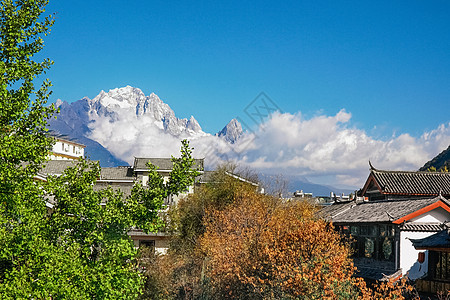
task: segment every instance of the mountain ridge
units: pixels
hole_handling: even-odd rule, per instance
[[[421,171],[427,171],[432,167],[436,168],[437,171],[443,170],[445,167],[450,170],[450,144],[448,148],[444,150],[435,157],[426,163],[418,170]]]
[[[214,135],[204,132],[195,117],[181,119],[176,117],[175,112],[154,93],[147,96],[139,89],[127,86],[122,88],[113,89],[108,92],[102,91],[92,99],[86,97],[71,103],[59,100],[57,102],[60,112],[56,119],[51,119],[49,123],[51,130],[74,138],[87,146],[85,150],[86,156],[92,160],[99,160],[101,167],[114,167],[132,164],[133,156],[142,155],[148,157],[165,155],[158,152],[161,148],[167,147],[171,154],[175,154],[181,139],[188,138],[202,151],[216,151],[216,146],[225,148],[232,151],[234,146],[244,135],[241,124],[234,118],[218,132]],[[289,191],[303,189],[307,192],[312,192],[316,195],[326,195],[331,191],[339,193],[340,189],[309,182],[303,178],[289,178]],[[141,138],[146,140],[138,146],[129,143]],[[121,131],[119,135],[116,131]]]
[[[102,122],[116,122],[120,120],[131,120],[137,123],[142,122],[142,130],[158,130],[167,135],[181,139],[198,137],[211,135],[203,131],[197,120],[192,115],[189,119],[176,117],[175,112],[154,93],[147,96],[138,88],[128,86],[107,91],[101,90],[99,94],[92,99],[85,97],[71,103],[58,99],[56,104],[60,111],[56,118],[49,121],[50,129],[61,134],[70,136],[91,147],[87,152],[91,154],[91,159],[101,161],[101,165],[110,167],[126,163],[108,150],[102,143],[93,136],[93,132],[98,124]],[[242,133],[242,127],[234,118],[217,134],[230,144],[235,143]]]

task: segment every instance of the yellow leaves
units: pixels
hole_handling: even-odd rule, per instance
[[[325,293],[333,289],[330,283],[335,282],[334,278],[341,281],[350,280],[353,272],[353,266],[347,257],[349,252],[346,246],[342,244],[339,236],[327,223],[321,220],[314,219],[314,209],[305,203],[286,203],[260,195],[248,192],[240,197],[241,201],[223,210],[214,210],[207,212],[206,231],[201,240],[202,247],[211,259],[211,271],[209,275],[216,286],[225,289],[229,286],[239,289],[243,289],[248,285],[252,286],[254,292],[265,294],[280,293],[294,297]]]
[[[401,300],[405,298],[406,293],[410,296],[408,299],[419,299],[418,297],[411,294],[413,287],[407,283],[407,279],[405,277],[397,281],[393,281],[381,282],[375,286],[371,288],[367,286],[363,279],[359,278],[355,278],[355,285],[359,290],[359,294],[358,299],[363,300],[388,299],[397,299]]]
[[[188,260],[201,257],[201,263],[191,265],[190,277],[184,279],[184,287],[188,286],[190,295],[196,294],[192,290],[197,290],[197,294],[214,299],[298,299],[376,299],[385,295],[400,296],[397,286],[381,286],[379,292],[368,288],[362,280],[353,278],[355,267],[349,258],[350,250],[348,246],[330,224],[315,217],[315,208],[304,202],[284,203],[280,200],[264,196],[245,189],[233,188],[223,194],[217,190],[202,190],[200,195],[194,196],[194,200],[199,201],[205,197],[218,197],[211,201],[214,205],[203,206],[202,215],[204,230],[198,231],[196,249]],[[220,201],[218,194],[228,199],[232,196],[237,202]],[[179,277],[177,269],[172,267],[173,272],[170,278]],[[200,269],[201,264],[201,277],[197,278],[193,274]]]

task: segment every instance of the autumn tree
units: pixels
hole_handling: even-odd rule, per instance
[[[221,210],[214,209],[208,210],[205,216],[205,231],[199,240],[201,247],[205,254],[206,270],[203,282],[210,299],[379,299],[402,299],[412,289],[405,279],[399,282],[385,282],[369,286],[361,279],[354,276],[356,270],[350,257],[351,249],[347,241],[336,231],[330,223],[317,217],[317,208],[305,201],[287,201],[251,192],[244,192],[240,200]]]
[[[205,254],[199,246],[199,239],[204,233],[205,229],[204,218],[207,211],[214,208],[221,211],[236,201],[240,201],[245,191],[255,191],[255,186],[240,180],[230,175],[239,172],[233,164],[221,165],[215,172],[208,173],[207,183],[197,186],[194,193],[180,200],[177,205],[173,206],[169,209],[165,232],[172,235],[169,249],[167,255],[141,255],[140,263],[145,269],[146,280],[143,299],[195,299],[199,298],[208,299],[208,294],[203,281],[206,269]],[[254,179],[254,174],[246,169],[239,173],[244,176],[251,175]]]
[[[207,182],[197,187],[195,193],[189,195],[179,201],[178,205],[170,208],[169,215],[171,221],[167,229],[173,236],[171,246],[171,251],[185,252],[189,252],[193,250],[197,244],[198,238],[204,233],[205,227],[203,220],[207,209],[214,208],[220,210],[225,208],[236,201],[240,201],[243,190],[251,191],[255,191],[255,186],[242,181],[232,176],[236,170],[236,166],[229,164],[219,166],[214,172],[208,174]]]
[[[336,232],[331,224],[318,217],[317,208],[304,201],[287,201],[274,197],[257,193],[254,188],[235,180],[228,181],[231,177],[216,171],[216,178],[179,203],[171,220],[173,227],[177,229],[167,255],[148,256],[141,260],[147,278],[144,299],[345,299],[403,299],[403,295],[409,288],[405,282],[400,283],[389,282],[369,287],[363,280],[354,277],[355,269],[350,258],[351,249],[345,239]]]
[[[201,244],[208,257],[208,275],[211,281],[211,291],[216,298],[261,299],[295,299],[300,298],[319,299],[351,298],[357,296],[352,284],[353,265],[349,258],[349,248],[328,223],[314,217],[314,208],[303,202],[282,202],[278,199],[248,192],[241,200],[225,210],[209,210],[206,219],[206,231],[201,240]]]

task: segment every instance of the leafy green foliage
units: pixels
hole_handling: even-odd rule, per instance
[[[9,1],[1,1],[0,12],[0,70],[2,77],[0,88],[0,123],[1,153],[2,160],[1,164],[3,179],[17,178],[17,172],[7,172],[7,169],[15,169],[23,160],[30,163],[23,168],[21,175],[26,176],[35,172],[39,164],[44,160],[46,152],[51,145],[51,141],[45,134],[46,121],[55,110],[53,106],[44,107],[49,95],[48,89],[51,85],[49,81],[45,81],[38,91],[34,91],[34,81],[37,76],[45,72],[53,62],[47,59],[41,62],[33,61],[32,57],[42,49],[44,44],[41,36],[46,35],[54,21],[49,17],[40,20],[40,16],[45,10],[46,1]]]
[[[167,187],[167,192],[173,195],[177,195],[181,192],[188,186],[192,186],[194,183],[196,177],[200,174],[198,171],[204,171],[191,168],[194,164],[194,160],[191,155],[192,153],[187,140],[183,140],[181,150],[181,158],[176,158],[172,156],[173,168],[170,174],[170,178]]]
[[[45,185],[45,190],[55,204],[52,210],[47,217],[46,239],[52,246],[59,250],[59,267],[66,272],[61,274],[59,280],[53,281],[52,291],[56,289],[58,295],[70,295],[74,293],[82,298],[134,298],[140,293],[141,279],[135,268],[135,257],[137,253],[131,241],[126,234],[132,224],[129,203],[125,202],[122,192],[109,189],[94,191],[93,184],[100,174],[100,170],[97,164],[82,161],[78,164],[67,169],[61,177],[50,177]],[[60,282],[66,283],[61,287]],[[49,275],[56,274],[51,271]]]
[[[62,176],[50,176],[45,183],[29,182],[31,186],[37,187],[33,203],[24,203],[23,208],[33,212],[34,219],[22,219],[11,225],[12,219],[2,218],[2,237],[9,241],[3,250],[0,292],[13,298],[27,298],[29,294],[39,298],[53,297],[84,298],[116,298],[133,299],[139,294],[143,283],[135,261],[137,251],[126,233],[133,227],[144,228],[148,231],[158,229],[158,212],[163,206],[162,198],[168,195],[167,187],[171,182],[165,184],[162,177],[156,173],[149,176],[154,178],[147,183],[156,186],[136,184],[129,197],[125,198],[121,191],[115,191],[111,188],[95,191],[93,186],[100,173],[98,164],[83,160],[66,170]],[[44,201],[55,204],[48,213]],[[185,186],[180,185],[177,192],[184,190]],[[11,229],[18,231],[12,235]]]
[[[55,110],[53,106],[44,107],[49,95],[48,90],[50,83],[46,80],[36,92],[34,88],[34,80],[53,63],[48,59],[38,63],[31,58],[43,48],[42,36],[48,33],[53,21],[51,17],[40,18],[48,1],[1,1],[0,8],[0,71],[2,77],[0,83],[0,222],[0,239],[2,243],[0,250],[0,292],[3,298],[28,298],[33,294],[29,291],[44,284],[33,275],[46,266],[40,264],[42,259],[52,257],[55,251],[41,233],[47,226],[45,221],[46,211],[43,191],[38,183],[33,181],[33,177],[44,160],[53,141],[46,136],[45,130],[46,121]],[[36,297],[44,297],[37,292]]]
[[[46,160],[54,140],[47,136],[46,122],[56,110],[53,106],[46,106],[51,84],[48,80],[44,81],[39,89],[35,90],[34,83],[53,63],[48,59],[38,62],[32,59],[44,46],[43,39],[54,22],[51,16],[43,17],[48,0],[2,0],[0,4],[0,69],[2,78],[0,82],[0,241],[0,291],[1,299],[109,299],[113,298],[130,299],[136,298],[141,292],[143,282],[135,260],[137,252],[126,233],[133,227],[143,228],[146,232],[157,230],[159,225],[158,212],[163,206],[164,197],[183,191],[198,173],[190,170],[193,161],[188,143],[183,141],[182,157],[174,160],[174,174],[167,184],[151,165],[146,187],[136,184],[130,197],[124,198],[123,194],[110,188],[103,190],[94,189],[95,182],[101,172],[98,165],[83,160],[66,170],[62,176],[44,178],[38,172]]]
[[[172,195],[177,195],[185,191],[187,187],[193,185],[196,177],[200,174],[198,170],[193,168],[194,160],[191,155],[191,151],[187,140],[182,140],[181,157],[179,158],[172,157],[173,168],[169,176],[169,180],[165,182],[163,177],[157,172],[157,168],[149,162],[147,164],[148,168],[148,180],[146,184],[152,188],[146,188],[140,183],[135,184],[133,188],[131,197],[128,201],[133,204],[133,214],[134,225],[142,229],[147,232],[153,232],[165,224],[158,218],[159,210],[163,207],[164,199]]]

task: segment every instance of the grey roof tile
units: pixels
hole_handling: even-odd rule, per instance
[[[214,171],[205,171],[199,176],[198,181],[200,183],[209,183],[213,181],[215,173],[217,173]]]
[[[94,190],[97,191],[110,187],[114,190],[118,190],[122,191],[124,196],[126,197],[131,195],[131,191],[134,185],[134,183],[110,183],[112,184],[97,181],[97,182],[93,187]]]
[[[154,165],[160,170],[172,170],[173,166],[173,164],[171,160],[171,158],[135,158],[134,162],[134,166],[135,170],[140,170],[149,168],[146,165],[149,161]],[[204,159],[194,159],[194,166],[192,167],[199,169],[199,170],[203,170],[204,164]]]
[[[438,201],[443,201],[448,204],[447,200],[441,197],[436,197],[431,199],[416,199],[372,201],[358,203],[355,201],[347,202],[349,203],[336,204],[324,207],[321,211],[321,215],[327,219],[336,223],[355,223],[392,222],[428,206]]]
[[[430,236],[426,237],[422,239],[410,239],[416,249],[438,248],[450,248],[450,229],[446,229],[441,231]]]
[[[437,232],[443,229],[445,224],[441,223],[426,223],[410,222],[406,222],[399,228],[403,231],[422,232]]]
[[[132,180],[136,179],[134,172],[132,167],[109,167],[107,168],[102,168],[101,171],[101,175],[100,179],[105,180],[109,180],[107,179],[114,180]]]
[[[220,175],[218,175],[217,171],[203,171],[203,172],[198,178],[198,182],[201,183],[211,183],[218,180],[219,177],[220,179]],[[248,179],[245,178],[233,173],[226,171],[225,174],[226,175],[231,177],[242,182],[245,182],[258,187],[259,183],[258,182]]]
[[[68,167],[72,167],[76,165],[77,161],[69,160],[52,160],[45,162],[39,173],[46,175],[61,175]]]
[[[450,195],[450,173],[436,172],[418,172],[396,171],[385,171],[372,169],[371,173],[384,193],[395,194],[418,195],[437,195],[441,193],[446,196]]]

